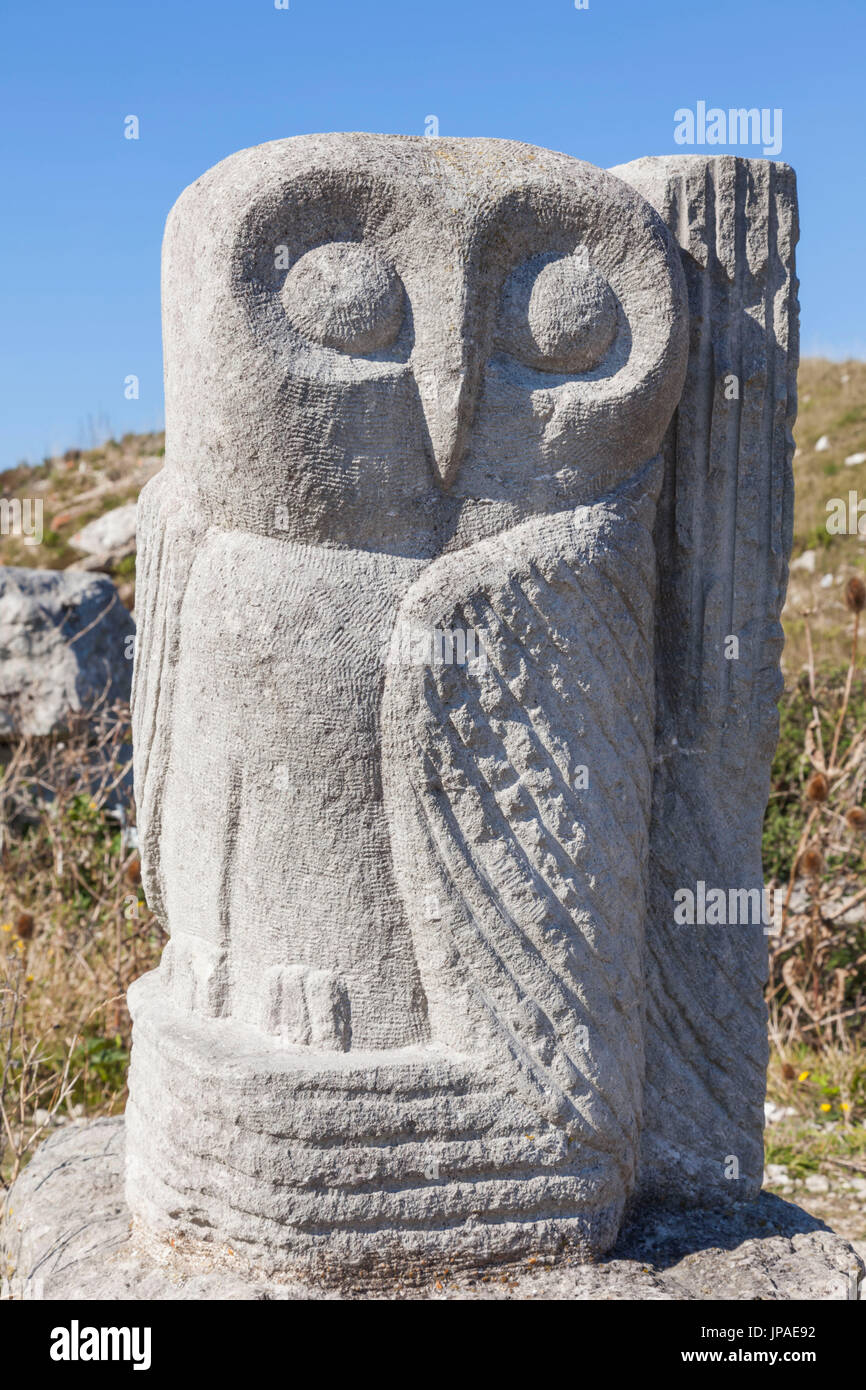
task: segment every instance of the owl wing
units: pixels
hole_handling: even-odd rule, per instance
[[[150,909],[166,924],[165,896],[160,863],[163,793],[171,756],[173,694],[180,642],[180,612],[194,554],[204,531],[189,503],[177,497],[170,473],[164,469],[145,486],[139,498],[137,529],[136,598],[136,646],[132,690],[132,711],[135,796],[143,886]]]
[[[676,926],[671,909],[675,889],[697,885],[752,890],[763,886],[759,844],[778,726],[780,626],[792,532],[793,487],[792,466],[798,351],[794,250],[798,234],[795,176],[786,165],[732,157],[677,156],[643,159],[613,171],[649,199],[680,243],[689,296],[691,337],[687,380],[664,447],[665,473],[656,528],[659,574],[657,668],[658,729],[647,947],[647,1077],[642,1186],[649,1196],[682,1191],[685,1176],[696,1202],[744,1194],[744,1184],[731,1184],[727,1160],[733,1155],[750,1191],[761,1187],[767,1022],[763,994],[768,950],[761,925]]]
[[[622,497],[531,522],[433,562],[404,598],[388,663],[383,705],[383,785],[396,871],[418,956],[434,1039],[490,1063],[551,1122],[630,1163],[640,1108],[643,1044],[641,948],[652,762],[652,552],[650,503]],[[435,632],[466,633],[471,660],[430,661],[430,636]]]

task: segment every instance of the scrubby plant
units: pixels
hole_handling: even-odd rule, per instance
[[[851,619],[848,667],[817,678],[808,615],[804,615],[809,657],[808,668],[793,691],[782,699],[781,732],[774,768],[773,787],[764,825],[765,870],[784,890],[781,932],[771,945],[768,998],[774,1042],[780,1050],[796,1041],[806,1046],[834,1046],[853,1051],[866,1022],[866,897],[866,687],[858,667],[860,627],[866,603],[866,585],[857,574],[845,586],[845,603]]]
[[[157,963],[165,936],[145,904],[141,890],[132,798],[128,709],[116,708],[78,717],[63,736],[21,742],[8,752],[0,773],[0,1177],[9,1182],[49,1127],[78,1113],[109,1114],[123,1106],[131,1029],[124,996],[131,981]]]

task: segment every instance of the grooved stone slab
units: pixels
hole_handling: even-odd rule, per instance
[[[849,1244],[799,1208],[768,1193],[725,1210],[647,1211],[624,1233],[610,1257],[595,1264],[524,1268],[451,1278],[443,1271],[420,1286],[399,1282],[325,1288],[296,1281],[260,1278],[226,1250],[211,1244],[204,1253],[174,1250],[133,1230],[123,1193],[124,1125],[122,1118],[63,1128],[42,1145],[12,1190],[4,1233],[7,1275],[41,1282],[44,1299],[215,1300],[278,1300],[362,1298],[418,1299],[669,1300],[843,1300],[863,1291],[864,1264]]]

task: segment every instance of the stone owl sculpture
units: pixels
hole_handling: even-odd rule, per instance
[[[526,1258],[589,1258],[611,1247],[631,1202],[741,1200],[759,1188],[765,1024],[760,986],[767,942],[760,924],[718,929],[674,925],[673,891],[695,881],[760,885],[759,832],[773,743],[781,607],[790,539],[790,434],[794,395],[794,178],[783,166],[734,159],[644,160],[610,174],[564,155],[504,141],[336,135],[283,140],[232,156],[187,189],[168,218],[163,261],[167,437],[166,468],[142,493],[134,711],[135,773],[145,893],[171,935],[160,967],[129,992],[135,1025],[128,1120],[128,1200],[142,1226],[174,1240],[228,1243],[259,1267],[333,1277]],[[722,654],[727,633],[741,636],[736,668]]]

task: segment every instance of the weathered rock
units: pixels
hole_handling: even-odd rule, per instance
[[[772,914],[747,908],[743,894],[759,895],[763,884],[760,840],[778,731],[779,659],[784,638],[780,621],[793,528],[793,431],[799,342],[794,254],[798,231],[795,177],[787,165],[731,157],[665,156],[635,161],[616,170],[648,199],[680,242],[689,296],[690,344],[687,380],[665,448],[665,479],[657,514],[656,737],[646,950],[646,1071],[641,1159],[641,1192],[662,1201],[682,1195],[706,1205],[759,1189],[763,1164],[761,1124],[768,1050],[764,988]],[[697,898],[716,892],[716,912],[694,913],[694,926],[670,910],[673,895],[686,888]]]
[[[110,552],[100,552],[84,556],[66,566],[66,570],[93,572],[112,574],[116,572],[121,561],[125,560],[136,553],[136,547],[134,542]]]
[[[94,555],[101,555],[116,551],[125,551],[135,546],[137,515],[137,503],[130,503],[109,510],[99,517],[93,520],[70,538],[70,544],[81,551]]]
[[[862,1297],[864,1264],[851,1246],[801,1209],[766,1192],[753,1201],[710,1211],[647,1211],[624,1231],[610,1257],[592,1265],[517,1265],[502,1271],[465,1272],[461,1277],[430,1269],[424,1281],[405,1270],[390,1277],[386,1267],[366,1280],[323,1285],[270,1277],[251,1267],[227,1244],[178,1242],[173,1249],[133,1226],[123,1190],[123,1121],[118,1119],[65,1127],[44,1143],[12,1189],[4,1235],[8,1288],[14,1297],[139,1300],[286,1300],[320,1298],[459,1299],[838,1300]]]
[[[335,135],[282,141],[234,156],[195,182],[171,212],[164,249],[167,464],[141,495],[135,722],[136,789],[145,893],[172,936],[159,970],[135,983],[125,1186],[135,1234],[116,1248],[139,1282],[178,1275],[267,1289],[310,1278],[337,1288],[550,1264],[545,1287],[707,1297],[725,1281],[700,1232],[737,1231],[747,1247],[741,1297],[779,1284],[828,1290],[852,1258],[831,1236],[798,1228],[751,1247],[761,1179],[766,1027],[760,833],[777,725],[781,610],[792,531],[791,437],[797,361],[794,176],[783,165],[726,157],[643,160],[609,173],[561,155],[508,142]],[[610,1251],[630,1210],[646,1250],[665,1205],[673,1259],[661,1271],[628,1265],[607,1285],[570,1265]],[[32,1243],[26,1177],[16,1191],[23,1263]],[[109,1245],[129,1218],[115,1195],[107,1209]]]
[[[135,1026],[128,1119],[128,1202],[140,1225],[162,1241],[207,1240],[272,1273],[348,1278],[366,1271],[596,1257],[614,1244],[628,1204],[737,1204],[760,1190],[766,1034],[760,833],[776,731],[781,612],[792,526],[791,440],[797,359],[794,176],[783,165],[724,157],[644,160],[608,173],[562,155],[507,142],[337,135],[286,140],[235,155],[191,185],[170,215],[164,250],[167,464],[141,495],[135,723],[137,795],[145,892],[172,936],[160,969],[130,991]],[[710,889],[733,916],[677,917],[680,895]]]
[[[71,714],[91,709],[99,702],[128,701],[130,694],[134,624],[110,579],[73,572],[0,567],[0,738],[47,735],[63,728]]]

